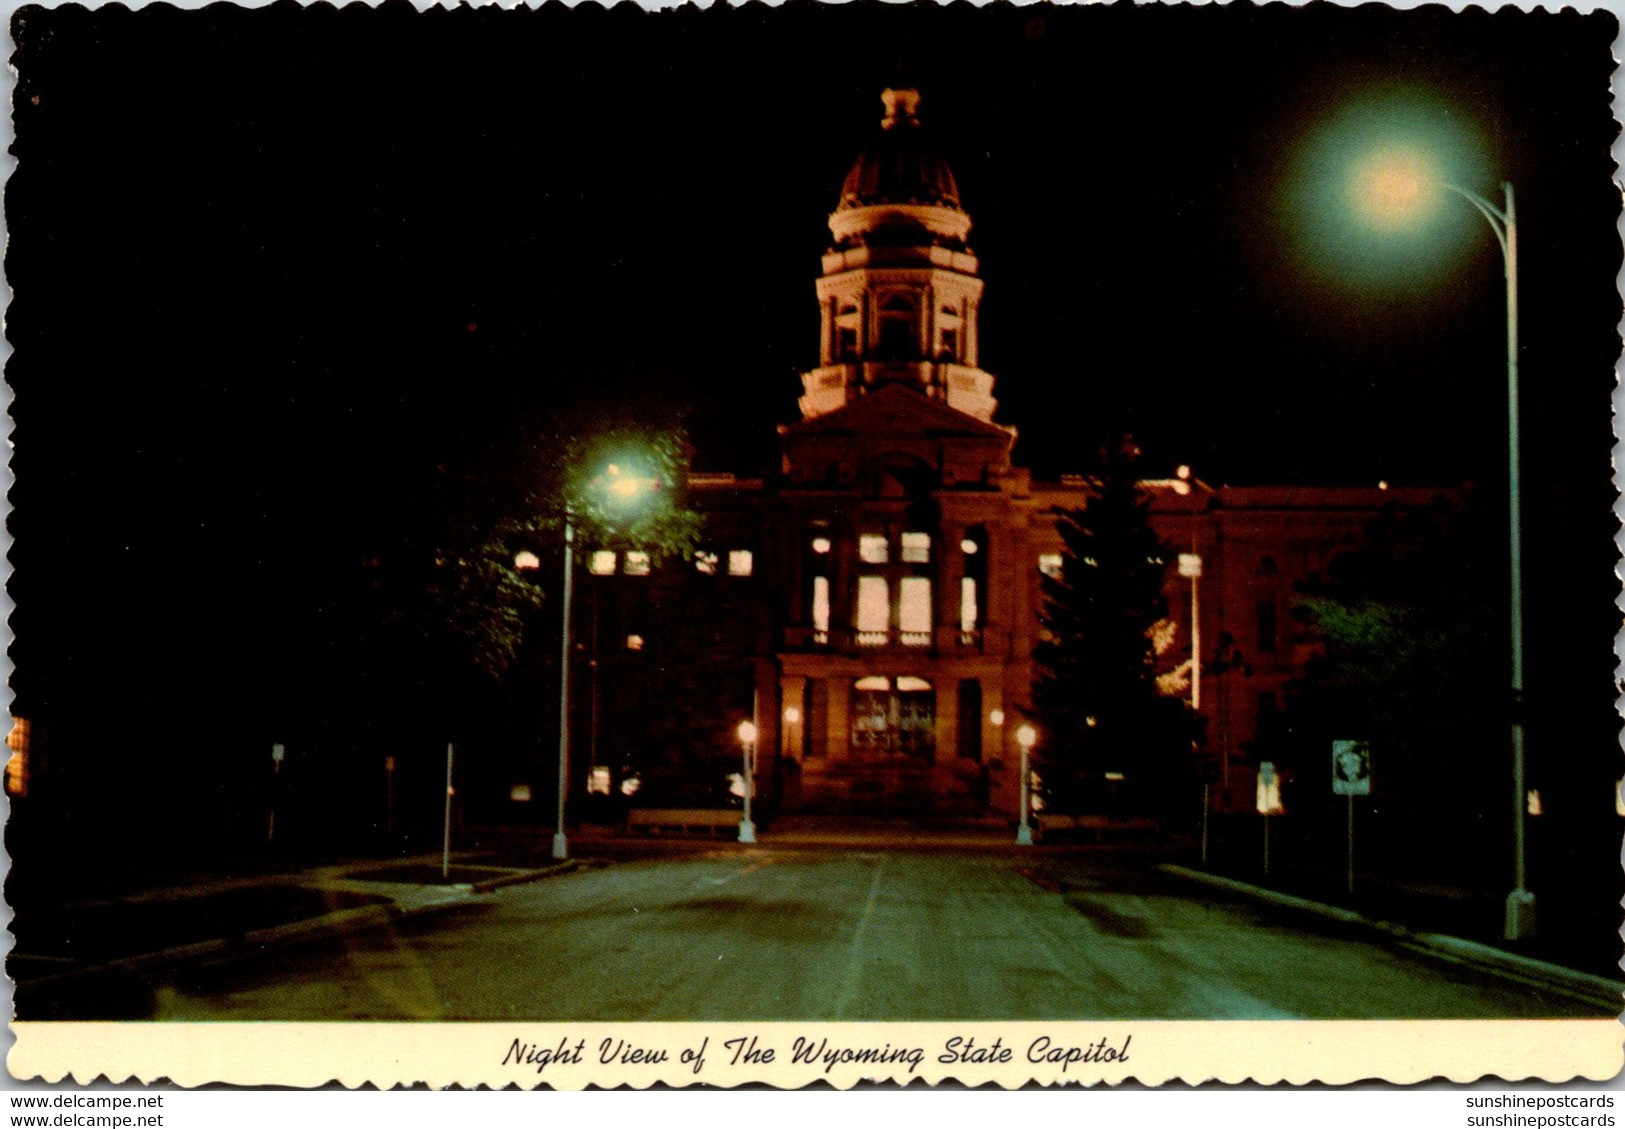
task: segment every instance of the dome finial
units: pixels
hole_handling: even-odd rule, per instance
[[[918,125],[917,110],[920,99],[918,91],[910,87],[888,88],[882,91],[881,97],[887,113],[881,124],[883,129],[891,129],[900,124]]]

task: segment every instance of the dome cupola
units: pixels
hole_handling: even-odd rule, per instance
[[[962,208],[957,183],[949,165],[931,144],[918,115],[920,95],[914,88],[887,89],[880,95],[886,111],[878,132],[847,173],[830,226],[838,247],[870,243],[910,243],[962,246],[971,226]]]
[[[965,243],[972,223],[961,205],[957,183],[945,160],[929,144],[920,124],[918,91],[892,87],[881,94],[886,113],[881,128],[845,177],[836,209],[828,218],[833,243],[823,256],[817,290],[821,315],[819,365],[802,376],[804,392],[800,402],[804,420],[828,414],[884,386],[901,385],[975,419],[991,423],[996,406],[993,377],[979,367],[979,309],[983,287],[976,258]]]

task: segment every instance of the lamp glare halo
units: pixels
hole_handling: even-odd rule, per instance
[[[1417,226],[1425,221],[1437,203],[1441,178],[1439,169],[1427,155],[1420,150],[1394,146],[1375,150],[1354,164],[1349,181],[1351,202],[1356,213],[1365,224],[1382,231],[1399,231]]]

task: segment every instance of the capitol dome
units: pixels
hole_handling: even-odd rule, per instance
[[[879,131],[846,175],[830,226],[839,248],[865,244],[944,245],[961,249],[971,224],[961,206],[958,184],[949,166],[928,140],[918,117],[919,93],[912,88],[887,89],[880,95],[886,111]]]
[[[927,142],[917,114],[920,97],[915,89],[886,89],[881,96],[887,112],[878,135],[857,160],[843,182],[838,210],[882,204],[918,204],[960,208],[958,185],[946,161]]]

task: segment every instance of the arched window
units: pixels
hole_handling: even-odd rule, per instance
[[[898,293],[887,298],[880,306],[877,346],[877,356],[884,361],[903,361],[913,358],[919,349],[917,323],[917,305],[909,295]]]

